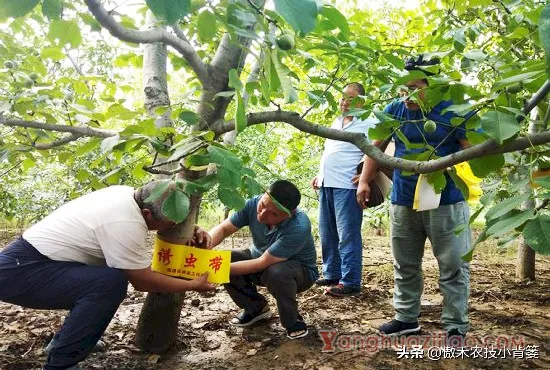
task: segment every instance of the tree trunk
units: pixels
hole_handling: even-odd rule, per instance
[[[535,252],[523,239],[518,248],[516,262],[516,278],[520,280],[526,280],[535,281]],[[539,109],[535,108],[531,113],[531,117],[533,120],[529,123],[528,134],[535,134],[540,131],[539,127],[536,125]],[[533,209],[537,206],[536,202],[529,198],[522,206],[522,209]],[[528,184],[526,187],[526,191],[534,193],[534,191]]]
[[[148,293],[142,309],[136,329],[136,334],[134,340],[135,344],[141,349],[148,352],[164,352],[173,346],[177,338],[177,329],[181,311],[184,301],[185,293],[173,294]],[[143,79],[144,83],[145,107],[149,115],[155,118],[155,125],[160,128],[172,125],[171,117],[170,101],[167,88],[167,75],[166,68],[167,52],[166,45],[159,43],[145,44],[144,48]],[[166,241],[181,245],[192,236],[200,198],[192,197],[190,207],[190,215],[184,223],[176,228],[170,235],[157,233],[158,237]],[[151,12],[147,12],[147,29],[153,29],[157,27],[158,22]],[[159,106],[167,108],[162,114],[158,114],[156,110]],[[162,163],[166,158],[158,157],[158,162]]]
[[[173,346],[177,339],[177,332],[180,315],[184,301],[185,293],[169,294],[149,293],[144,303],[137,326],[136,335],[134,340],[136,345],[141,349],[145,351],[158,353],[165,352]],[[165,241],[176,244],[187,244],[192,237],[198,214],[200,204],[201,196],[196,195],[190,197],[190,212],[184,223],[177,228],[172,229],[167,233],[157,233],[157,237]],[[189,171],[181,174],[182,179],[193,180],[205,175],[203,172],[195,172]]]

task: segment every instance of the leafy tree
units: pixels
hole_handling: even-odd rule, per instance
[[[340,11],[351,7],[352,2],[323,3],[312,0],[274,0],[274,9],[265,6],[264,0],[177,1],[149,0],[138,6],[119,6],[115,1],[0,0],[0,18],[5,21],[0,30],[0,91],[0,160],[10,166],[25,162],[30,166],[51,160],[72,167],[83,155],[89,155],[89,167],[110,169],[101,175],[82,168],[78,180],[96,188],[127,178],[144,178],[151,174],[177,177],[180,184],[179,195],[191,199],[187,219],[177,234],[163,238],[188,239],[203,192],[217,186],[217,197],[229,208],[239,208],[245,196],[259,193],[267,176],[305,174],[303,166],[311,166],[323,138],[349,141],[385,166],[420,173],[430,173],[435,186],[442,186],[443,171],[453,172],[450,166],[468,160],[475,174],[492,181],[475,216],[486,211],[487,227],[480,239],[522,234],[531,247],[541,253],[550,254],[549,217],[546,208],[550,185],[544,169],[549,167],[548,101],[550,54],[550,7],[542,1],[488,0],[424,0],[416,10],[395,9]],[[363,108],[353,113],[359,116],[376,115],[381,122],[369,135],[380,140],[400,133],[400,124],[379,111],[408,80],[426,77],[422,72],[402,73],[405,58],[421,53],[442,63],[430,69],[438,75],[429,78],[424,110],[447,98],[456,103],[450,109],[461,114],[476,112],[466,123],[472,147],[444,158],[435,158],[432,146],[420,145],[421,153],[406,159],[391,158],[369,144],[364,135],[332,130],[326,127],[338,110],[338,95],[346,81],[361,81],[368,87]],[[165,349],[174,341],[182,297],[149,295],[138,331],[138,344],[149,350]],[[535,197],[543,202],[535,209],[519,210],[522,201]],[[143,94],[136,88],[138,71],[143,70]],[[540,186],[535,194],[524,190],[527,183]],[[233,143],[238,133],[235,146],[220,145],[222,135]],[[165,207],[175,219],[183,214],[171,212],[174,206]],[[539,129],[528,134],[528,124],[535,124]],[[460,189],[467,193],[467,186],[457,179]],[[281,122],[298,130],[286,130]],[[539,115],[528,116],[536,107]],[[150,321],[152,328],[142,327]]]

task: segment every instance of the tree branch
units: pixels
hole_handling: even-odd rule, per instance
[[[101,5],[100,0],[85,0],[88,7],[98,22],[115,37],[123,41],[137,43],[150,43],[161,42],[172,47],[178,51],[189,64],[201,82],[205,84],[209,79],[207,68],[190,43],[174,35],[163,29],[142,31],[132,30],[121,26],[107,10]]]
[[[107,130],[94,128],[86,126],[71,126],[51,124],[39,122],[21,120],[19,119],[7,119],[0,114],[0,125],[15,127],[36,128],[50,131],[67,132],[80,136],[96,137],[105,138],[117,135],[116,131]]]
[[[353,143],[364,153],[386,167],[399,169],[416,173],[428,173],[443,169],[468,160],[495,154],[504,153],[522,150],[535,145],[541,145],[550,142],[550,131],[518,138],[501,146],[493,139],[438,159],[426,161],[415,161],[392,157],[383,153],[376,147],[370,144],[365,134],[337,130],[315,124],[301,118],[298,113],[277,110],[267,112],[251,113],[247,115],[249,126],[258,124],[274,122],[283,122],[289,124],[301,131],[325,138]],[[213,124],[211,128],[217,135],[234,129],[234,120],[224,122],[220,120]]]
[[[38,143],[33,145],[33,147],[39,150],[46,150],[61,146],[70,142],[75,141],[82,137],[82,135],[76,134],[73,133],[63,138],[54,141],[49,143]]]

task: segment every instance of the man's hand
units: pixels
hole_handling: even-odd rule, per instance
[[[357,174],[353,176],[352,179],[352,184],[357,185],[359,183],[360,175],[361,174]]]
[[[310,183],[312,187],[314,190],[318,190],[319,188],[318,180],[318,176],[316,176],[312,178],[311,183]]]
[[[203,292],[213,290],[217,287],[213,284],[208,282],[207,280],[208,276],[208,272],[207,272],[202,275],[201,276],[190,281],[192,285],[190,290],[193,290],[199,292]]]
[[[203,229],[198,226],[195,226],[193,238],[190,243],[191,245],[196,247],[205,249],[209,249],[211,242],[211,237],[207,231]]]
[[[361,208],[363,208],[363,209],[367,207],[367,202],[369,201],[370,193],[370,187],[368,183],[364,182],[359,182],[359,185],[357,191],[357,196],[356,194],[357,201]]]

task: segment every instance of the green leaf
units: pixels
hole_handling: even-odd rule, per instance
[[[368,138],[371,140],[384,140],[391,136],[392,134],[392,128],[381,123],[374,126],[376,127],[369,128],[368,134]]]
[[[245,110],[244,101],[239,91],[237,91],[236,96],[235,124],[235,128],[237,133],[239,133],[243,131],[247,126],[247,119]]]
[[[533,178],[532,182],[536,184],[546,188],[550,188],[550,175],[546,175],[541,177]]]
[[[489,236],[498,237],[507,233],[519,227],[529,220],[533,219],[536,215],[532,209],[531,210],[519,211],[514,210],[507,213],[498,219],[498,221],[490,226],[487,230],[487,235]]]
[[[190,9],[191,0],[145,0],[148,6],[156,17],[162,20],[167,24],[171,24],[175,23],[188,14]]]
[[[400,70],[403,70],[405,66],[405,65],[404,61],[400,58],[395,56],[392,54],[388,53],[384,53],[383,55],[386,60],[395,67]]]
[[[276,10],[295,30],[303,33],[307,33],[313,30],[315,26],[317,14],[317,5],[315,0],[302,0],[298,1],[292,0],[274,0]]]
[[[157,200],[164,194],[171,184],[171,180],[165,180],[163,181],[157,185],[155,187],[151,193],[144,201],[144,203],[149,203],[154,202]]]
[[[44,15],[53,20],[57,20],[61,18],[62,11],[63,7],[62,0],[44,0],[44,1],[42,5],[42,11]]]
[[[460,176],[458,176],[455,169],[451,169],[453,170],[448,171],[448,173],[455,185],[461,192],[463,196],[466,201],[469,197],[469,189],[467,185],[462,179]]]
[[[228,86],[236,90],[242,91],[241,90],[243,89],[243,85],[241,81],[240,80],[238,73],[236,69],[232,69],[230,70],[229,71],[229,81]]]
[[[15,18],[24,16],[32,11],[35,6],[39,3],[39,0],[0,0],[0,19],[5,19],[11,17]]]
[[[180,223],[184,221],[187,217],[189,213],[190,201],[189,196],[182,191],[178,189],[176,189],[163,201],[162,206],[162,211],[163,215],[173,222]]]
[[[514,84],[518,82],[525,82],[530,79],[535,78],[545,72],[542,71],[534,71],[530,72],[524,73],[508,77],[498,81],[494,84],[494,89],[499,89],[504,87],[508,85]]]
[[[213,163],[217,163],[219,165],[237,173],[240,173],[242,166],[242,162],[240,158],[230,151],[222,148],[212,145],[207,149],[212,159]]]
[[[517,121],[514,115],[505,113],[498,111],[490,111],[481,117],[481,125],[483,132],[502,145],[504,141],[518,133],[520,129],[520,125]]]
[[[236,172],[229,169],[225,167],[217,167],[217,173],[220,186],[227,189],[235,190],[241,186],[241,179],[240,172]]]
[[[221,185],[218,189],[218,197],[221,202],[229,208],[232,209],[238,210],[243,208],[245,204],[244,198],[236,191],[230,191],[233,189],[222,188]]]
[[[78,47],[82,40],[80,30],[77,23],[74,21],[55,20],[50,23],[50,28],[47,36],[49,40],[55,43],[56,40],[58,40],[58,45],[63,46],[69,44],[74,48]]]
[[[244,182],[247,190],[248,195],[252,197],[253,196],[260,194],[264,192],[264,187],[257,181],[254,178],[247,176],[244,178]]]
[[[505,159],[503,154],[497,154],[479,158],[473,159],[468,161],[473,173],[479,178],[483,178],[487,176],[491,173],[496,171],[502,168],[505,163]]]
[[[216,17],[214,13],[212,13],[208,8],[199,14],[197,22],[198,22],[198,36],[199,40],[203,42],[207,42],[213,39],[216,34],[217,28],[216,21]]]
[[[350,30],[347,19],[339,10],[334,7],[329,5],[325,5],[322,9],[321,14],[331,22],[335,26],[339,28],[346,37],[349,37]]]
[[[273,49],[271,54],[272,58],[272,64],[275,69],[277,77],[280,82],[284,97],[286,103],[292,103],[293,91],[288,68],[279,61],[277,49]],[[271,85],[273,88],[273,83]]]
[[[525,242],[534,250],[539,253],[543,255],[550,255],[550,215],[543,214],[539,214],[536,218],[528,222],[525,226],[523,230],[523,234]]]
[[[481,50],[477,49],[473,49],[469,51],[464,53],[463,52],[464,57],[480,62],[486,59],[487,58],[487,54],[486,54]]]
[[[194,125],[199,121],[199,117],[198,114],[192,111],[184,111],[180,112],[178,117],[185,122],[190,125]]]
[[[546,70],[550,73],[550,2],[544,8],[540,16],[538,26],[539,24],[539,35],[540,41],[544,50],[546,59]]]
[[[446,185],[446,180],[443,169],[438,171],[427,174],[427,180],[429,184],[433,187],[436,193],[436,194],[440,194],[444,189]]]
[[[211,189],[216,183],[218,179],[216,174],[211,174],[206,176],[202,177],[197,180],[193,181],[188,181],[185,183],[185,187],[184,191],[189,194],[198,194],[203,193]]]
[[[530,195],[529,193],[525,193],[503,200],[498,203],[487,212],[485,216],[486,220],[492,220],[497,218],[521,206],[522,203],[529,199]]]
[[[234,94],[235,96],[235,91],[223,91],[218,93],[213,97],[223,97],[228,98],[233,96]]]

